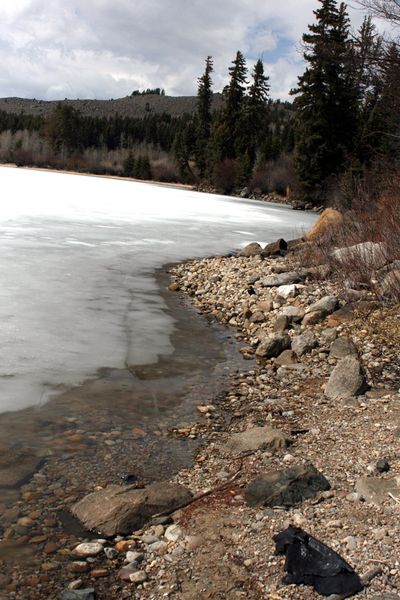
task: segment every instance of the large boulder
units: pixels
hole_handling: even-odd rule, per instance
[[[241,256],[248,257],[259,255],[261,255],[263,251],[262,247],[256,242],[254,242],[247,245],[239,251],[239,255]]]
[[[356,265],[362,269],[366,269],[367,271],[380,269],[388,262],[385,249],[382,243],[376,243],[369,241],[347,247],[337,249],[333,251],[332,255],[338,263],[345,264]]]
[[[299,357],[310,352],[318,345],[318,341],[314,333],[310,331],[307,331],[295,337],[292,340],[292,349],[296,354]]]
[[[330,489],[330,485],[326,478],[309,462],[304,465],[295,466],[281,471],[271,471],[260,476],[249,483],[245,491],[245,499],[250,506],[264,505],[265,506],[283,506],[288,507],[293,506],[308,498],[314,497],[318,492]]]
[[[279,356],[282,352],[290,347],[291,343],[291,337],[287,334],[277,334],[273,335],[269,335],[266,339],[261,342],[257,348],[256,352],[256,356],[267,359]]]
[[[263,251],[263,255],[267,257],[270,256],[278,256],[284,254],[284,253],[287,249],[288,245],[286,241],[281,238],[277,240],[276,241],[266,245]]]
[[[304,309],[294,306],[289,306],[285,308],[284,308],[280,314],[288,317],[290,322],[293,323],[300,323],[304,317],[305,313]]]
[[[356,483],[356,490],[363,498],[366,502],[379,505],[391,499],[390,498],[389,494],[391,494],[400,500],[400,489],[396,481],[392,479],[383,479],[376,477],[365,477],[359,479]]]
[[[316,240],[321,238],[327,233],[331,233],[333,229],[341,226],[343,222],[343,217],[341,213],[334,209],[328,208],[322,212],[319,218],[312,228],[308,232],[305,236],[305,240],[310,241]]]
[[[231,452],[237,454],[245,452],[250,452],[260,450],[272,449],[276,450],[286,448],[288,441],[289,441],[287,437],[282,431],[269,427],[253,427],[239,433],[232,435],[224,445],[222,449],[227,452]]]
[[[0,447],[0,488],[13,488],[27,482],[37,470],[43,461],[44,460],[34,455],[34,453],[28,450],[21,450],[11,449],[7,447]]]
[[[304,274],[294,271],[287,272],[278,274],[270,275],[261,280],[260,282],[263,287],[277,287],[294,284],[304,281],[305,277]]]
[[[341,336],[332,342],[330,349],[329,357],[332,358],[341,359],[345,358],[349,356],[358,356],[357,348],[352,340],[347,336]]]
[[[143,489],[133,489],[129,487],[124,488],[116,485],[111,485],[104,489],[90,494],[86,496],[72,507],[71,512],[89,530],[93,530],[107,537],[120,534],[127,535],[140,528],[156,514],[174,510],[191,499],[192,495],[188,489],[178,484],[166,482],[161,482],[150,485]]]
[[[334,296],[326,296],[309,306],[306,310],[306,314],[314,312],[318,312],[322,313],[323,318],[324,317],[332,313],[337,309],[338,305],[338,299]]]
[[[325,396],[330,399],[342,398],[344,399],[360,395],[364,393],[368,390],[368,386],[362,366],[356,357],[350,356],[340,360],[332,372],[325,388]]]

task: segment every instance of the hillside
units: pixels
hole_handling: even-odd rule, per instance
[[[148,94],[149,95],[128,96],[123,98],[107,100],[96,100],[84,99],[56,101],[49,101],[12,97],[0,99],[0,109],[8,113],[22,113],[37,116],[48,116],[59,103],[74,106],[83,116],[102,117],[111,117],[117,113],[123,116],[140,118],[150,114],[159,114],[166,113],[178,117],[184,114],[193,114],[196,109],[197,98],[193,96],[185,96],[177,97]],[[222,95],[216,92],[213,99],[213,108],[218,109],[222,103]]]

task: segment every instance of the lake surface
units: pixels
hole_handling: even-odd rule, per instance
[[[173,354],[174,317],[168,312],[155,277],[155,270],[164,264],[190,258],[226,253],[252,241],[268,242],[280,237],[288,239],[300,236],[315,221],[315,216],[280,206],[128,181],[1,167],[0,250],[0,412],[43,406],[56,391],[79,385],[97,375],[99,368],[124,369],[126,364],[147,365]]]

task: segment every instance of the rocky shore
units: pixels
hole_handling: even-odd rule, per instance
[[[298,246],[280,240],[264,249],[253,243],[235,256],[210,258],[177,265],[171,269],[170,292],[190,297],[198,312],[233,329],[249,368],[230,373],[230,389],[222,397],[197,399],[197,418],[191,423],[169,429],[171,439],[201,439],[193,467],[181,469],[170,481],[144,487],[133,480],[119,486],[99,481],[90,494],[65,496],[64,489],[54,488],[76,519],[93,532],[76,531],[74,544],[59,528],[59,513],[47,514],[36,536],[28,535],[41,516],[35,508],[46,488],[40,471],[22,490],[22,500],[6,515],[9,524],[0,543],[0,560],[8,559],[0,577],[0,598],[82,600],[178,598],[184,600],[217,598],[286,599],[309,600],[320,597],[312,586],[283,584],[285,558],[275,555],[273,536],[292,525],[303,529],[341,555],[363,579],[366,586],[356,597],[385,600],[400,598],[399,518],[400,514],[400,385],[398,352],[400,334],[398,306],[384,308],[369,292],[347,289],[345,294],[328,280],[326,267],[304,268]],[[25,556],[26,568],[12,565],[12,556]],[[29,567],[38,556],[40,561]]]

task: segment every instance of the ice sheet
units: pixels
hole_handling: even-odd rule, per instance
[[[313,222],[316,217],[279,206],[121,180],[1,167],[0,250],[0,411],[15,410],[46,401],[54,387],[77,385],[101,367],[122,367],[126,364],[145,364],[157,361],[158,356],[172,352],[170,335],[174,325],[164,308],[154,277],[155,268],[172,261],[231,251],[252,240],[271,241],[278,237],[291,238],[300,236]]]

